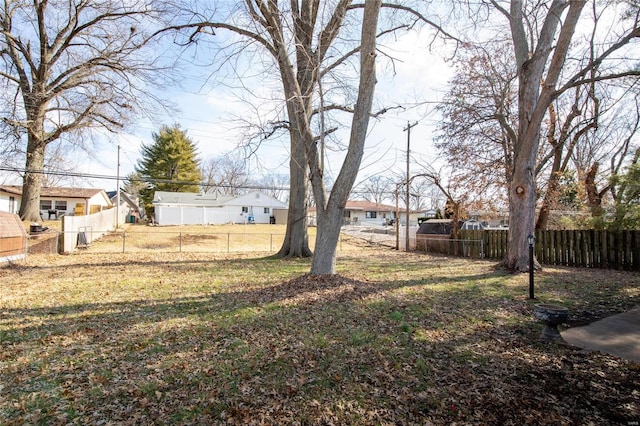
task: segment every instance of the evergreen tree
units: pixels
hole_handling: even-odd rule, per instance
[[[140,190],[140,196],[148,216],[153,216],[153,199],[155,191],[182,192],[199,192],[199,184],[202,179],[195,144],[177,124],[171,127],[163,126],[159,132],[152,135],[154,142],[148,145],[143,144],[141,150],[142,157],[136,166],[134,171],[147,180],[147,186]]]
[[[125,192],[133,196],[138,197],[140,196],[140,191],[144,190],[147,186],[139,172],[130,172],[124,179],[124,183],[121,189]]]

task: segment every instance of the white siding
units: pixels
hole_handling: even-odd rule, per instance
[[[157,224],[162,225],[222,224],[231,223],[241,224],[246,222],[251,214],[256,223],[270,224],[274,208],[286,209],[286,204],[263,193],[254,192],[231,199],[208,199],[197,194],[183,193],[158,193],[154,196],[155,218]],[[243,213],[243,207],[247,209],[247,213]],[[265,208],[268,208],[268,213],[265,213]],[[184,202],[188,200],[192,202]]]
[[[4,194],[0,194],[0,211],[12,213],[18,213],[19,205],[18,201],[19,197],[11,195]],[[10,198],[13,197],[13,200]]]

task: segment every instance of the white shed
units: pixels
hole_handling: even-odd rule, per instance
[[[287,209],[286,204],[264,193],[257,191],[238,196],[220,196],[213,194],[208,194],[156,191],[153,202],[155,214],[155,222],[160,225],[177,225],[241,223],[274,223],[274,209]]]

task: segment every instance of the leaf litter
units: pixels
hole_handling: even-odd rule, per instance
[[[570,346],[539,341],[542,326],[533,319],[533,304],[544,301],[568,305],[572,314],[565,327],[574,326],[637,306],[640,302],[640,277],[631,273],[548,267],[537,278],[538,301],[526,300],[526,276],[504,274],[488,262],[400,253],[363,246],[362,252],[340,255],[340,273],[332,276],[309,276],[308,261],[285,261],[269,258],[199,255],[91,255],[32,258],[26,264],[0,269],[3,291],[0,297],[0,424],[316,424],[320,425],[471,424],[634,424],[640,417],[640,367],[635,363],[600,353],[586,353]]]

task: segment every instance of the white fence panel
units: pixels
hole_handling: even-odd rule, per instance
[[[63,240],[62,249],[65,254],[74,251],[78,245],[80,233],[84,233],[80,239],[82,243],[89,244],[94,240],[115,229],[117,209],[111,208],[91,215],[73,216],[62,216],[62,238]]]
[[[156,206],[156,217],[158,225],[206,225],[232,223],[245,223],[248,214],[241,215],[239,206],[235,209],[228,206],[215,207],[170,206]],[[269,223],[269,214],[266,219],[259,223]]]

